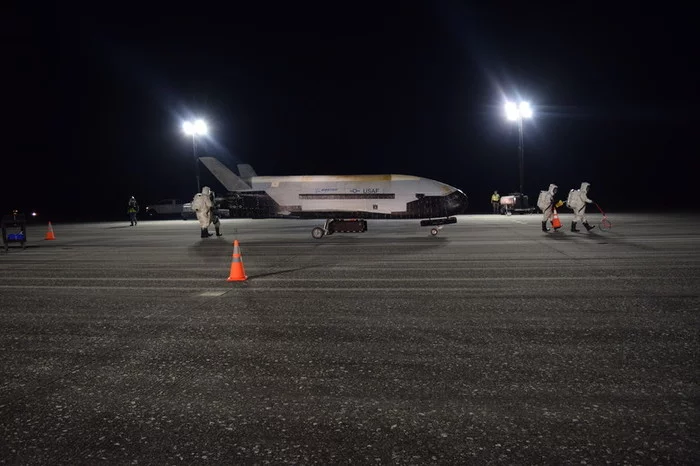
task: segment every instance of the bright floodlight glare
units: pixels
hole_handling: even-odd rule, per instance
[[[521,117],[524,118],[531,118],[533,114],[532,108],[530,106],[529,102],[522,102],[520,103],[519,112]]]
[[[189,136],[196,135],[207,135],[208,129],[206,124],[203,120],[199,119],[193,122],[187,121],[182,123],[182,128],[185,134]]]
[[[518,119],[518,109],[515,103],[511,102],[506,102],[505,107],[506,116],[508,120],[514,121]]]
[[[206,124],[203,120],[199,119],[195,121],[194,126],[195,129],[198,135],[203,135],[207,134],[208,129]]]
[[[193,134],[195,130],[194,126],[191,122],[187,121],[186,121],[182,124],[182,128],[185,134],[189,136]]]

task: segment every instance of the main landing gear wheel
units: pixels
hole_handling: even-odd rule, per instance
[[[319,227],[316,227],[312,229],[312,237],[315,239],[321,239],[324,235],[325,233],[323,228]]]

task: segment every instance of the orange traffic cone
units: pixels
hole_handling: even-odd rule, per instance
[[[230,274],[227,281],[245,281],[248,277],[246,276],[240,251],[238,240],[234,240],[233,247],[234,245],[231,264],[230,269]]]
[[[54,234],[51,222],[49,220],[48,225],[48,230],[45,236],[45,240],[54,240],[56,239]]]
[[[552,226],[555,230],[561,228],[562,225],[559,218],[556,208],[554,208],[553,211],[553,217],[551,221],[552,225]]]

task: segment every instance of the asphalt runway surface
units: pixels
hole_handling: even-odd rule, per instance
[[[26,250],[14,245],[0,259],[0,464],[626,464],[699,464],[700,216],[610,213],[611,231],[568,232],[571,216],[564,214],[564,231],[541,233],[539,215],[506,216],[466,215],[433,237],[415,221],[369,221],[369,232],[312,239],[311,228],[323,222],[291,220],[223,220],[224,237],[201,239],[195,221],[155,221],[52,225],[57,240],[44,241],[45,223],[30,227]],[[239,240],[247,281],[229,282],[234,238]]]

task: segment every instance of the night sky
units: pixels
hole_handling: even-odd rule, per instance
[[[560,186],[561,197],[585,180],[592,184],[590,196],[609,211],[664,210],[697,207],[697,170],[690,169],[698,156],[697,127],[690,122],[698,102],[697,54],[690,10],[662,9],[659,3],[610,7],[607,2],[485,2],[437,1],[229,2],[218,8],[208,2],[154,6],[150,4],[44,5],[28,1],[2,17],[5,85],[5,127],[1,211],[37,209],[48,220],[126,219],[126,200],[134,194],[142,205],[169,196],[190,200],[196,189],[191,140],[180,132],[183,119],[198,115],[208,121],[212,136],[199,146],[199,155],[215,156],[234,169],[237,163],[249,163],[262,175],[398,173],[429,177],[462,189],[470,198],[472,214],[487,211],[492,190],[506,193],[518,190],[517,126],[503,118],[505,98],[530,100],[536,116],[525,124],[525,190],[533,201],[552,181]],[[224,191],[202,166],[203,181],[218,191]]]

